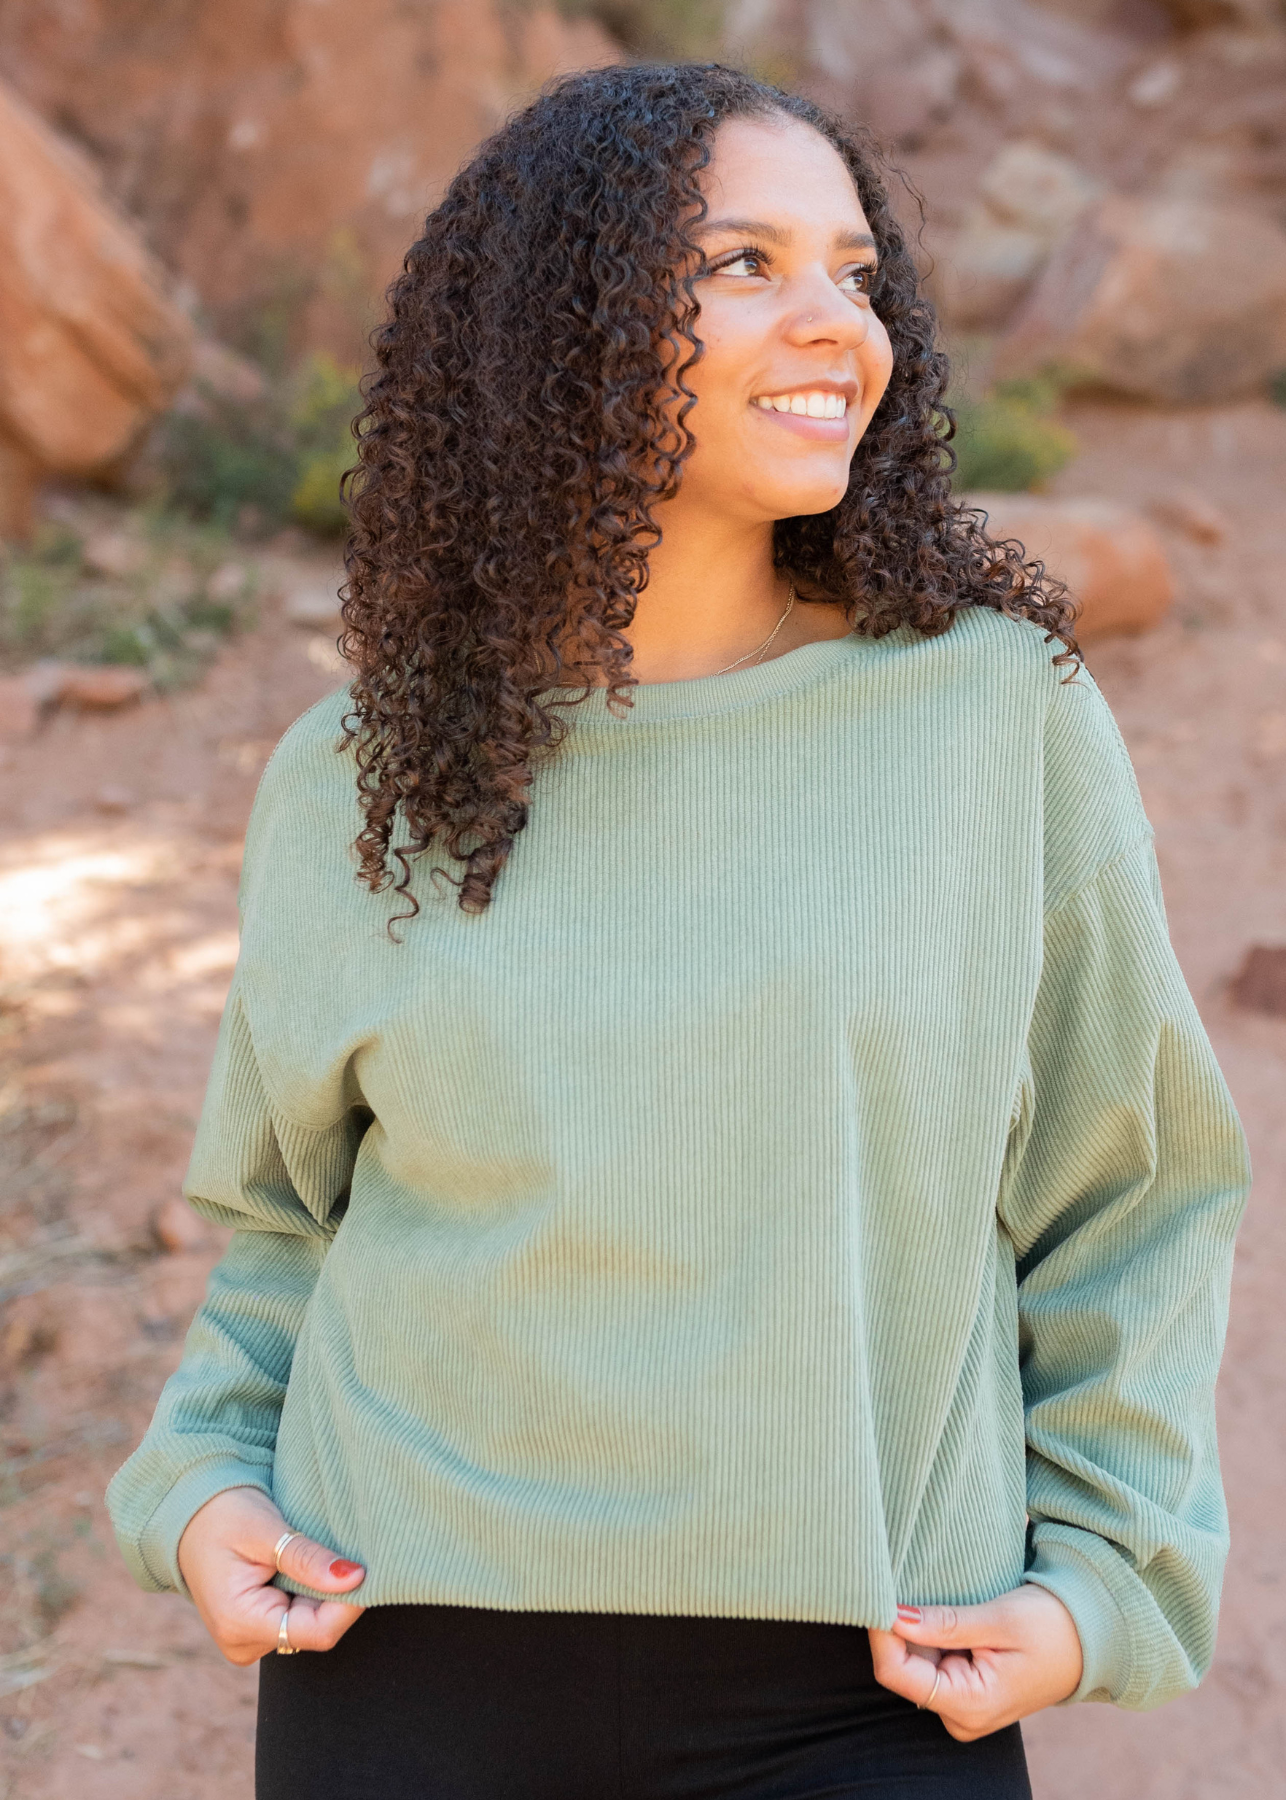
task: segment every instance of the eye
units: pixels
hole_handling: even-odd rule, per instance
[[[864,263],[851,269],[838,280],[838,285],[846,291],[853,293],[871,294],[879,268],[875,263]]]
[[[764,253],[749,247],[743,247],[713,266],[712,273],[719,274],[730,274],[741,278],[759,276],[767,273],[768,259]]]

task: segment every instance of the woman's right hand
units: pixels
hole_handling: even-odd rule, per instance
[[[243,1487],[225,1490],[206,1503],[189,1522],[177,1547],[180,1570],[204,1624],[222,1653],[230,1662],[243,1667],[276,1650],[282,1612],[289,1610],[288,1636],[292,1650],[330,1650],[363,1612],[362,1606],[294,1596],[271,1584],[277,1572],[273,1548],[290,1527],[272,1502],[258,1489]],[[282,1549],[281,1572],[302,1585],[327,1593],[348,1594],[365,1580],[365,1569],[299,1534]]]

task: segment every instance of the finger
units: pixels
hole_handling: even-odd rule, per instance
[[[269,1546],[268,1563],[275,1563],[281,1573],[297,1583],[323,1593],[347,1593],[359,1586],[365,1579],[365,1570],[359,1563],[337,1555],[319,1543],[298,1533],[282,1549],[279,1558],[275,1558]]]
[[[971,1606],[927,1605],[920,1607],[898,1604],[896,1621],[890,1629],[905,1642],[947,1649],[1010,1648],[1014,1641],[1013,1621],[1007,1608],[999,1602]]]
[[[292,1650],[316,1652],[332,1649],[362,1614],[364,1608],[341,1602],[315,1602],[302,1597],[293,1597],[288,1610],[287,1639]],[[280,1613],[274,1623],[272,1648],[276,1650],[280,1623]]]
[[[933,1690],[940,1660],[932,1653],[912,1647],[894,1633],[871,1629],[868,1635],[871,1643],[873,1668],[877,1680],[882,1686],[922,1707]]]
[[[931,1652],[908,1644],[894,1633],[871,1630],[870,1634],[874,1672],[880,1684],[920,1707],[932,1710],[957,1734],[955,1726],[973,1731],[994,1705],[995,1674],[989,1658],[980,1664],[966,1651]]]

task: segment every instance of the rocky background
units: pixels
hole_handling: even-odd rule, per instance
[[[1250,1132],[1259,1181],[1242,1244],[1220,1405],[1234,1537],[1218,1660],[1198,1696],[1144,1719],[1092,1707],[1045,1714],[1027,1732],[1040,1800],[1257,1800],[1286,1790],[1286,1591],[1282,1198],[1286,1182],[1286,700],[1286,15],[1277,0],[565,0],[364,0],[9,0],[0,11],[0,1800],[227,1800],[250,1791],[254,1674],[223,1666],[185,1604],[136,1594],[113,1552],[100,1496],[174,1362],[218,1243],[176,1199],[235,948],[235,890],[245,816],[263,761],[290,720],[344,676],[335,648],[341,471],[367,332],[417,222],[479,139],[552,73],[627,55],[726,56],[868,122],[906,177],[900,192],[955,359],[960,494],[1061,572],[1081,599],[1089,661],[1121,719],[1156,832],[1174,938]]]

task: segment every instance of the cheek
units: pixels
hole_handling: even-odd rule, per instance
[[[693,418],[704,415],[710,425],[736,416],[745,406],[748,397],[745,390],[746,372],[762,342],[762,335],[723,321],[703,317],[699,330],[705,347],[703,356],[687,377],[688,385],[698,397],[699,406]]]
[[[893,367],[893,353],[890,339],[886,328],[876,315],[872,314],[867,337],[859,353],[865,387],[878,398],[887,386]]]

